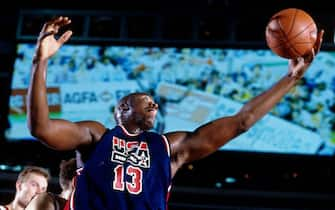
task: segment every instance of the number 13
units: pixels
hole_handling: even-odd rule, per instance
[[[124,178],[124,166],[122,165],[118,165],[114,170],[114,175],[115,175],[113,183],[113,189],[121,191],[124,191],[126,186],[127,191],[132,194],[138,194],[142,192],[142,183],[143,173],[141,169],[137,167],[131,166],[127,166],[126,169],[126,174],[132,177],[131,182],[126,181],[125,183]]]

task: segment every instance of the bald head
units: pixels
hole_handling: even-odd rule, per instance
[[[144,131],[149,130],[153,128],[158,108],[158,105],[154,101],[152,97],[146,93],[132,93],[122,98],[119,102],[115,108],[114,116],[116,121],[118,125],[121,125],[126,128],[129,132],[134,133],[138,133]]]
[[[142,96],[147,96],[152,97],[148,94],[143,92],[135,92],[137,93],[132,93],[125,96],[120,99],[115,108],[114,113],[114,117],[117,124],[123,124],[123,120],[124,121],[122,118],[123,114],[124,113],[128,111],[133,107],[135,99]]]

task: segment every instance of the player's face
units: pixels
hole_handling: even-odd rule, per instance
[[[17,185],[17,193],[19,205],[23,207],[26,207],[34,196],[39,193],[46,192],[48,184],[48,183],[47,179],[43,176],[39,174],[35,173],[29,173],[31,174],[27,174],[27,175],[22,182],[18,182]]]
[[[150,96],[146,95],[135,95],[131,103],[132,114],[136,124],[143,130],[147,130],[151,129],[154,125],[154,123],[156,116],[158,108],[158,104],[156,104]]]

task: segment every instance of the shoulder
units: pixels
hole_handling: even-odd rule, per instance
[[[104,125],[97,121],[78,121],[80,122],[76,122],[76,123],[79,127],[85,131],[86,131],[87,134],[93,138],[93,142],[98,141],[99,141],[102,136],[106,131],[107,129]]]
[[[177,131],[173,132],[165,133],[164,135],[168,140],[170,143],[171,144],[176,144],[176,143],[178,144],[182,142],[183,141],[188,138],[192,138],[192,136],[194,136],[192,132],[184,131]]]
[[[169,142],[168,137],[164,134],[160,134],[156,132],[149,131],[145,131],[147,132],[144,132],[144,135],[151,139],[153,138],[157,139],[161,139],[167,142]]]
[[[171,154],[171,147],[170,143],[168,139],[165,135],[161,135],[163,140],[164,145],[168,154],[169,157]]]
[[[150,139],[161,139],[165,138],[165,139],[167,138],[163,135],[156,132],[148,131],[146,131],[141,134],[143,135]]]
[[[146,132],[146,136],[148,137],[149,141],[153,143],[154,144],[158,144],[164,147],[166,151],[168,154],[168,156],[170,156],[171,148],[170,149],[170,144],[168,139],[164,134],[160,134],[155,132]]]

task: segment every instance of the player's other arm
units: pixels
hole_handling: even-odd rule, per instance
[[[171,151],[172,169],[174,173],[182,164],[202,158],[214,152],[219,148],[237,136],[248,130],[251,127],[274,107],[282,98],[297,82],[299,80],[310,65],[315,56],[315,52],[319,51],[323,35],[323,31],[321,31],[315,48],[305,57],[289,61],[289,69],[288,73],[268,90],[257,96],[244,105],[238,113],[232,116],[220,118],[201,126],[192,132],[175,132],[166,134],[171,144]]]
[[[271,88],[260,95],[254,98],[242,107],[242,109],[236,114],[232,116],[224,117],[215,120],[201,126],[192,132],[175,132],[166,134],[171,144],[171,153],[172,167],[180,168],[185,163],[200,159],[218,150],[218,148],[224,145],[232,139],[245,132],[267,113],[289,90],[297,81],[294,77],[285,76]]]
[[[103,125],[97,122],[87,121],[75,123],[61,119],[49,119],[49,110],[46,89],[46,77],[47,59],[43,60],[40,60],[34,63],[32,68],[31,81],[28,89],[27,106],[28,127],[32,135],[50,147],[59,150],[68,150],[77,148],[80,145],[87,145],[100,138],[105,129]]]
[[[66,17],[58,17],[44,24],[37,42],[31,73],[31,80],[28,88],[27,103],[27,110],[28,126],[32,135],[47,145],[58,150],[69,150],[77,148],[78,146],[91,144],[94,141],[99,139],[105,130],[104,126],[97,122],[91,122],[93,121],[74,123],[60,119],[49,119],[49,111],[47,98],[46,83],[48,59],[53,56],[64,43],[71,37],[72,33],[71,31],[67,31],[60,36],[57,40],[54,35],[58,32],[59,28],[70,23],[70,20]]]

